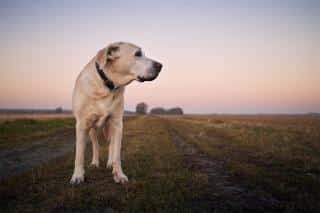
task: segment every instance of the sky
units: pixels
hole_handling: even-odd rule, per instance
[[[168,0],[146,1],[68,0],[41,0],[1,0],[0,5],[0,108],[55,108],[59,106],[71,110],[71,96],[76,77],[87,62],[102,48],[115,41],[128,41],[141,47],[147,56],[162,62],[164,66],[160,75],[155,81],[142,83],[134,82],[127,87],[125,97],[125,109],[134,110],[137,103],[145,101],[150,108],[159,106],[167,108],[180,106],[188,113],[291,113],[320,112],[320,4],[315,0],[263,0],[185,1],[172,1]]]

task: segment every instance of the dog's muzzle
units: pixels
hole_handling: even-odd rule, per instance
[[[151,81],[157,78],[162,68],[162,64],[158,62],[153,62],[152,64],[152,68],[150,72],[153,73],[149,76],[151,77],[148,77],[138,76],[138,81],[141,82],[147,81]]]

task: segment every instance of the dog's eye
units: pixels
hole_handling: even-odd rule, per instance
[[[137,57],[141,57],[142,56],[142,52],[141,51],[137,51],[136,53],[135,51],[135,56]]]

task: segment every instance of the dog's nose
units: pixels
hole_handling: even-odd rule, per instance
[[[153,66],[159,73],[161,71],[162,65],[161,63],[157,62],[153,62]]]

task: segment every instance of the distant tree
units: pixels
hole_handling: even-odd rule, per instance
[[[167,110],[163,108],[159,107],[155,107],[157,108],[153,108],[150,110],[150,114],[154,114],[165,115],[165,114],[172,115],[183,115],[183,111],[182,108],[178,107],[169,109]]]
[[[174,108],[172,108],[168,110],[167,109],[167,114],[178,115],[183,115],[183,111],[182,108],[178,107]]]
[[[61,107],[57,107],[55,110],[56,113],[62,113],[63,112],[63,108]]]
[[[165,109],[160,107],[155,107],[157,108],[154,108],[150,110],[150,114],[166,114],[166,110]]]
[[[148,107],[146,103],[142,102],[140,104],[139,102],[136,106],[136,113],[139,114],[147,114],[147,109]]]

